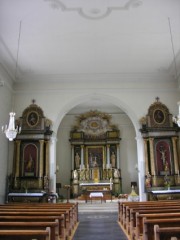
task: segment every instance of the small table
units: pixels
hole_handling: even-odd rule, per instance
[[[92,202],[92,198],[99,198],[100,196],[101,200],[101,204],[102,202],[103,196],[104,196],[102,192],[91,192],[89,196],[91,200],[91,204]]]
[[[85,190],[84,195],[85,193],[85,200],[87,204],[88,198],[89,198],[91,193],[102,193],[105,201],[106,203],[106,197],[105,199],[106,194],[110,194],[111,198],[111,202],[112,200],[112,191],[107,189],[108,190],[99,190],[101,189],[97,190],[92,190],[94,189],[90,190]]]

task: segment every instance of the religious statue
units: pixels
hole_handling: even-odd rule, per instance
[[[95,156],[93,163],[93,167],[98,167],[97,157]]]
[[[31,172],[34,171],[34,161],[31,155],[32,154],[30,154],[29,158],[26,164],[26,170],[27,172]]]
[[[78,172],[79,171],[75,170],[73,172],[73,179],[76,180],[78,179]]]
[[[169,166],[167,160],[165,163],[164,169],[167,173],[169,170]]]
[[[44,190],[48,192],[49,192],[49,177],[50,176],[46,175],[44,177]]]
[[[160,154],[161,152],[161,157],[164,169],[165,171],[166,163],[166,151],[163,146],[160,146],[159,149]]]
[[[80,157],[78,152],[76,152],[75,159],[75,165],[76,169],[79,169],[80,165]]]
[[[146,176],[145,177],[145,184],[147,188],[150,187],[151,187],[151,176],[149,172],[148,172]]]
[[[118,169],[114,169],[114,178],[120,178],[120,171]]]
[[[81,169],[80,174],[80,180],[82,181],[86,180],[86,178],[85,169]]]
[[[103,178],[104,180],[107,179],[107,169],[104,168],[103,171]]]
[[[115,168],[116,162],[116,156],[114,152],[112,152],[111,156],[110,160],[111,158],[111,164],[112,168]]]
[[[85,176],[86,180],[89,180],[90,178],[90,172],[88,166],[85,172]]]
[[[112,168],[111,168],[109,169],[108,170],[108,178],[112,178]]]

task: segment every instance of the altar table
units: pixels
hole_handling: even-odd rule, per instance
[[[41,202],[45,200],[46,199],[50,200],[52,199],[56,199],[57,201],[57,197],[58,197],[56,193],[48,193],[44,192],[32,193],[21,193],[17,192],[19,193],[9,193],[8,196],[8,202],[10,201],[15,202],[16,200],[21,198],[24,201],[31,201],[32,197],[33,199],[37,198],[39,203],[40,202]]]
[[[92,198],[101,198],[101,202],[102,204],[103,194],[102,192],[91,192],[89,196],[91,200],[91,204],[92,202]]]
[[[154,190],[150,191],[151,196],[152,194],[153,199],[158,200],[158,195],[169,195],[180,194],[180,189],[168,189],[166,190]]]

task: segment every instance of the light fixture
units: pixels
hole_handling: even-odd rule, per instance
[[[15,139],[17,135],[17,134],[21,132],[21,128],[17,126],[15,129],[15,114],[14,112],[10,112],[9,114],[10,116],[8,128],[7,125],[3,126],[2,127],[2,132],[4,132],[6,136],[9,140],[9,141],[13,141],[13,139]]]
[[[5,133],[6,137],[10,140],[8,141],[13,141],[13,139],[15,139],[17,135],[17,134],[21,132],[21,128],[17,126],[15,129],[15,111],[14,113],[13,111],[8,114],[10,115],[8,127],[7,125],[3,126],[2,127],[2,132]],[[16,80],[18,65],[19,49],[20,44],[21,28],[21,22],[20,20],[19,31],[19,36],[18,40],[17,55],[16,63],[15,74],[15,78]]]
[[[178,74],[176,60],[175,52],[174,47],[173,38],[172,34],[171,25],[170,18],[168,18],[169,26],[171,41],[173,56],[174,64],[175,72],[175,76],[177,80],[178,78]],[[175,122],[178,126],[179,128],[180,126],[180,100],[177,104],[179,105],[179,112],[178,116],[173,116],[173,122]]]
[[[179,128],[180,126],[180,100],[177,104],[179,105],[179,112],[178,116],[174,116],[176,117],[173,116],[173,121],[178,125]]]

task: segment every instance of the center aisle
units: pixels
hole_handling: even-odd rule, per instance
[[[118,205],[117,203],[109,202],[101,204],[102,203],[96,202],[94,201],[92,204],[88,203],[87,204],[83,203],[79,203],[79,224],[77,229],[73,238],[73,240],[111,240],[109,239],[116,240],[127,240],[127,238],[123,231],[121,229],[117,221],[118,219]]]

